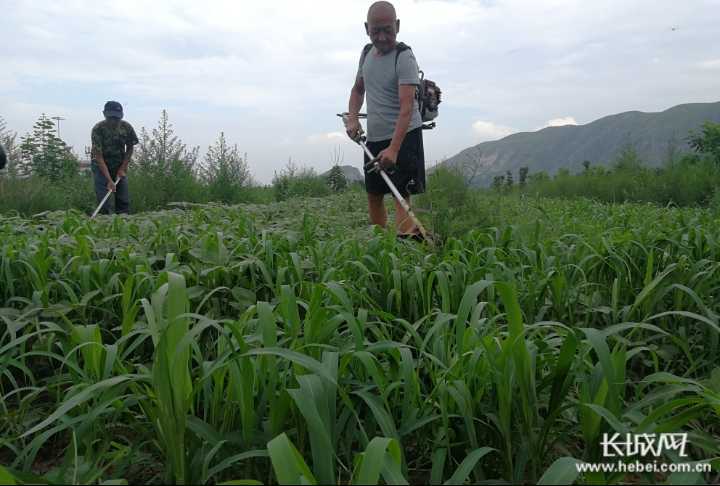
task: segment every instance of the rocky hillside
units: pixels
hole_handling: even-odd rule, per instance
[[[560,168],[566,168],[573,172],[581,170],[583,161],[588,160],[593,165],[609,165],[623,148],[633,146],[645,164],[652,166],[662,165],[668,158],[670,154],[688,150],[686,138],[691,130],[698,129],[705,120],[720,122],[720,102],[679,105],[659,113],[647,113],[634,111],[608,116],[584,125],[551,127],[534,132],[517,133],[496,141],[485,142],[464,150],[441,164],[461,169],[468,178],[472,177],[473,185],[488,186],[494,177],[510,170],[516,178],[519,167],[527,166],[530,173],[544,171],[552,175]]]

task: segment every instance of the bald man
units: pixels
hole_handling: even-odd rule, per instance
[[[381,166],[389,171],[392,182],[409,204],[410,195],[425,192],[425,172],[422,133],[422,121],[415,94],[420,82],[417,61],[409,48],[399,49],[399,44],[396,40],[400,25],[395,9],[391,3],[382,1],[373,3],[368,11],[365,29],[371,41],[363,50],[360,58],[359,67],[349,101],[349,116],[346,127],[349,138],[356,139],[360,128],[358,115],[367,94],[367,145],[371,152],[377,156]],[[390,193],[390,189],[378,173],[365,171],[365,183],[368,200],[368,210],[371,223],[383,227],[387,226],[387,214],[383,201],[384,195]],[[395,200],[397,233],[402,236],[415,236],[419,231],[400,204]],[[367,155],[364,162],[369,162]]]

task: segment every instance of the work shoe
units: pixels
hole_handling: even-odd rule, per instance
[[[413,232],[415,233],[401,233],[396,235],[398,239],[403,240],[411,240],[409,239],[420,242],[426,241],[422,234],[418,232]]]

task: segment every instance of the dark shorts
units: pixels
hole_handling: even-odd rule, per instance
[[[426,186],[425,167],[422,128],[417,128],[407,133],[399,151],[397,163],[393,170],[387,171],[389,177],[400,193],[405,197],[411,194],[419,194],[424,192]],[[376,194],[386,194],[392,192],[378,172],[365,172],[365,185],[367,193]],[[367,146],[372,153],[376,155],[390,145],[391,140],[383,140],[385,141],[367,142]],[[369,163],[369,157],[365,153],[365,164]]]

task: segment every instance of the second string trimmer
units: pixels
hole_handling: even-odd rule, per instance
[[[100,212],[101,209],[107,201],[113,191],[109,190],[108,190],[105,196],[101,201],[95,210],[92,214],[90,218],[94,219],[96,215]],[[116,187],[118,185],[121,179],[119,176],[114,183]]]

